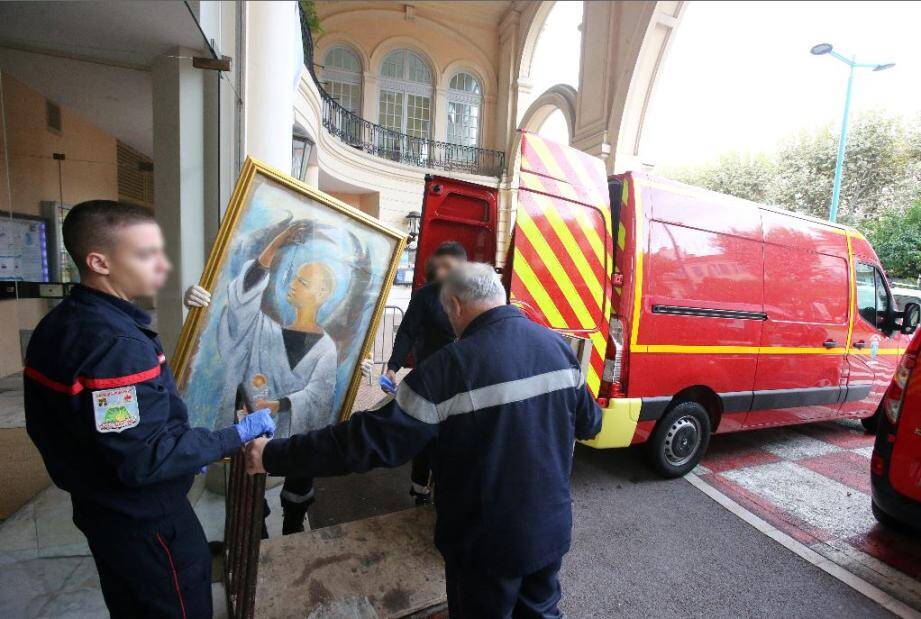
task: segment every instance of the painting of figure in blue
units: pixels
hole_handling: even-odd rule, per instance
[[[279,437],[324,427],[348,415],[360,373],[359,366],[388,291],[402,244],[402,235],[318,192],[303,193],[303,188],[257,171],[238,206],[241,212],[225,214],[225,225],[235,224],[233,230],[218,239],[211,260],[221,268],[212,270],[212,304],[199,316],[189,316],[177,354],[181,385],[192,424],[219,428],[232,423],[242,391],[255,408],[269,408],[276,418]]]

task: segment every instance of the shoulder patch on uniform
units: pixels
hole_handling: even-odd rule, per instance
[[[120,432],[138,425],[140,420],[136,390],[135,385],[122,387],[92,392],[93,405],[96,430],[102,433],[113,432]]]

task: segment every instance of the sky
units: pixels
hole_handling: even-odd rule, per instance
[[[879,73],[864,68],[855,74],[851,114],[872,110],[908,116],[921,112],[921,39],[916,32],[921,21],[921,2],[717,2],[692,0],[687,7],[658,80],[641,145],[642,161],[667,167],[710,162],[726,151],[771,152],[782,138],[803,129],[810,130],[831,123],[837,132],[842,117],[848,70],[847,65],[829,56],[811,56],[810,47],[826,41],[846,56],[856,55],[858,62],[877,63],[896,62],[896,67]]]
[[[780,140],[792,133],[832,124],[836,132],[841,120],[847,79],[847,65],[829,56],[811,56],[809,49],[818,42],[830,42],[844,55],[856,55],[859,62],[896,62],[895,68],[876,73],[864,68],[856,73],[851,114],[872,110],[908,116],[921,113],[921,37],[916,33],[921,19],[921,2],[721,2],[691,0],[685,9],[659,77],[648,114],[641,145],[642,161],[665,168],[706,163],[729,151],[756,153],[773,151]],[[581,11],[581,2],[560,2],[553,8],[535,52],[533,77],[535,95],[557,82],[577,85]],[[546,134],[566,133],[559,115],[547,122]]]

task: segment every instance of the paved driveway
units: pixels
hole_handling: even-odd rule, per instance
[[[573,480],[574,518],[574,545],[564,564],[565,610],[571,617],[645,616],[658,617],[872,617],[891,616],[878,605],[770,539],[723,508],[684,479],[663,481],[647,470],[639,448],[602,452],[579,447],[576,452]]]
[[[701,479],[788,535],[912,607],[921,610],[921,539],[888,530],[877,523],[870,510],[870,459],[874,437],[863,432],[860,422],[849,420],[829,422],[714,436],[708,453],[697,472]]]

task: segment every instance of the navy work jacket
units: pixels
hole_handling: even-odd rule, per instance
[[[24,372],[24,393],[27,432],[39,450],[54,484],[71,494],[75,521],[82,529],[128,523],[158,522],[182,506],[195,475],[203,467],[242,447],[235,427],[214,431],[189,426],[186,407],[179,396],[156,332],[149,328],[150,317],[135,304],[78,284],[69,295],[40,321],[30,340]]]
[[[401,465],[431,443],[437,519],[435,542],[446,559],[469,568],[480,568],[501,576],[527,575],[562,557],[569,550],[572,528],[570,481],[574,440],[591,438],[601,430],[601,412],[586,387],[576,357],[561,336],[529,320],[509,305],[487,311],[471,322],[461,337],[422,362],[399,386],[396,397],[375,410],[355,413],[349,420],[323,429],[267,443],[262,459],[267,472],[280,475],[327,476]]]
[[[441,283],[430,283],[419,288],[412,295],[395,337],[391,356],[386,367],[396,373],[404,364],[410,351],[414,351],[416,364],[420,363],[446,345],[452,343],[455,339],[454,331],[440,301]]]

